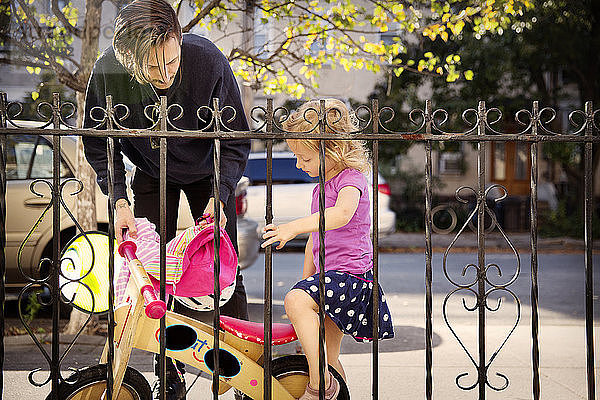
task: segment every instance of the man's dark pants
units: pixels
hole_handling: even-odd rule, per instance
[[[202,216],[209,199],[212,195],[213,190],[211,177],[186,185],[175,184],[167,182],[166,195],[166,214],[167,234],[166,241],[170,240],[176,236],[178,212],[181,190],[186,195],[194,221]],[[144,217],[156,225],[156,229],[160,233],[160,189],[158,180],[137,169],[131,186],[134,194],[134,217]],[[248,311],[246,294],[241,273],[238,271],[235,290],[231,298],[220,310],[221,314],[248,320]],[[224,208],[227,223],[225,228],[237,252],[237,220],[235,206],[235,195],[231,194]],[[213,313],[192,310],[175,301],[173,305],[176,312],[198,319],[211,324],[213,320]]]

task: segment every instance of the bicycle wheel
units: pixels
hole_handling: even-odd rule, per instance
[[[59,398],[62,400],[98,400],[102,399],[106,388],[106,377],[107,371],[106,364],[100,364],[81,369],[78,374],[74,373],[64,382],[60,383],[59,388]],[[150,387],[147,381],[141,373],[129,366],[126,371],[118,398],[113,396],[113,400],[144,400],[151,399],[152,395]],[[51,400],[52,396],[51,393],[45,400]],[[75,383],[68,383],[76,379]]]
[[[274,359],[272,363],[272,374],[286,389],[294,398],[298,399],[304,392],[309,379],[308,364],[304,355],[289,355]],[[340,387],[340,391],[337,398],[339,400],[349,400],[350,397],[347,385],[339,373],[330,365],[329,370],[339,383]],[[241,398],[247,400],[252,400],[247,395]]]

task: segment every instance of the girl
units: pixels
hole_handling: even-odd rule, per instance
[[[356,140],[325,140],[325,262],[325,326],[326,360],[346,379],[339,357],[342,336],[347,333],[359,342],[372,340],[372,293],[373,287],[369,186],[364,173],[371,169],[364,142]],[[294,327],[307,359],[309,367],[309,382],[301,400],[318,399],[319,377],[318,335],[319,325],[319,233],[319,185],[313,191],[311,209],[312,214],[286,224],[265,226],[263,248],[279,241],[276,249],[281,249],[287,242],[302,233],[311,233],[306,245],[302,280],[298,282],[286,296],[284,303],[286,312]],[[312,177],[319,176],[319,141],[310,139],[295,139],[286,141],[297,158],[296,166]],[[356,131],[356,125],[344,103],[335,99],[328,99],[324,102],[328,133]],[[319,120],[319,101],[310,101],[304,104],[283,123],[285,131],[300,132],[316,130]],[[382,291],[379,286],[379,338],[393,338],[393,331],[391,316]],[[330,373],[325,375],[325,399],[335,399],[339,391],[339,384]]]

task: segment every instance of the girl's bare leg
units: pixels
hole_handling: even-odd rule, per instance
[[[335,368],[338,373],[343,377],[344,381],[346,381],[346,377],[345,372],[342,365],[339,360],[339,356],[341,347],[341,342],[344,335],[342,331],[338,327],[327,315],[325,318],[325,335],[327,355],[327,359],[329,364]]]
[[[309,383],[312,388],[319,388],[319,323],[318,306],[314,301],[310,295],[299,289],[292,289],[285,297],[284,304],[287,315],[293,325],[308,362],[309,370]],[[325,374],[325,387],[329,386],[329,374]]]

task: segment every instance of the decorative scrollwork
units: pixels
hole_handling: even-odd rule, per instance
[[[575,135],[579,135],[583,134],[587,123],[586,116],[585,112],[584,112],[580,110],[575,110],[571,112],[570,111],[568,118],[571,126],[575,127],[575,131],[571,134]],[[583,120],[579,125],[574,117],[578,115],[579,115],[581,116]]]
[[[273,114],[273,124],[278,130],[285,131],[283,127],[283,123],[285,123],[289,118],[291,114],[289,110],[287,108],[283,107],[278,107],[274,109]]]
[[[483,384],[495,391],[501,391],[506,389],[509,385],[509,378],[504,374],[496,372],[496,376],[500,377],[503,381],[501,385],[495,385],[490,382],[488,373],[491,365],[508,340],[512,335],[517,327],[521,317],[521,307],[519,299],[511,290],[504,288],[493,288],[489,290],[483,295],[479,295],[474,289],[470,288],[459,287],[450,292],[445,298],[442,307],[442,312],[444,320],[449,329],[471,362],[473,366],[478,372],[477,377],[483,376],[483,383],[478,378],[471,384],[464,384],[461,380],[470,375],[469,371],[458,374],[455,380],[457,386],[464,391],[468,391],[473,389],[479,385]],[[462,299],[462,304],[465,310],[469,312],[476,312],[481,306],[493,313],[501,310],[502,298],[498,299],[494,308],[488,304],[488,300],[491,294],[497,291],[503,291],[509,294],[513,297],[516,310],[515,320],[501,342],[488,359],[485,365],[479,365],[459,335],[453,328],[448,315],[448,303],[452,296],[461,291],[466,291],[477,299],[472,307],[467,304],[464,296]]]
[[[68,120],[72,118],[76,115],[77,111],[77,107],[71,102],[64,102],[66,103],[61,103],[60,106],[58,114],[60,122],[63,125],[69,129],[77,129],[77,126],[69,124]],[[70,112],[65,116],[63,116],[63,112],[65,108],[70,108]]]
[[[600,116],[600,109],[596,110],[592,113],[592,123],[593,129],[594,127],[596,131],[600,131],[600,123],[599,125],[596,121],[597,116]]]
[[[477,132],[478,123],[478,115],[477,110],[473,109],[467,109],[462,113],[461,118],[467,126],[467,130],[459,132],[454,132],[446,131],[440,127],[448,121],[448,112],[443,109],[435,109],[431,114],[432,130],[437,133],[445,135],[469,135]],[[470,113],[474,113],[476,117],[476,121],[474,123],[467,118]],[[441,120],[438,115],[442,115]],[[437,119],[440,122],[436,122]]]
[[[507,197],[508,193],[505,187],[495,184],[487,188],[480,196],[476,190],[470,187],[462,186],[456,190],[456,197],[458,201],[467,204],[470,196],[464,194],[469,191],[477,199],[477,203],[443,255],[443,272],[450,283],[456,287],[444,299],[442,313],[447,326],[462,348],[477,371],[477,380],[471,384],[464,383],[464,378],[471,376],[469,372],[460,373],[456,378],[456,385],[463,390],[471,390],[478,386],[484,384],[494,390],[499,391],[506,389],[510,383],[505,374],[495,373],[503,382],[498,385],[491,383],[488,377],[488,369],[509,338],[513,333],[520,319],[520,303],[518,297],[507,287],[515,282],[520,272],[520,259],[517,251],[498,222],[494,212],[489,209],[486,200],[490,200],[496,203],[501,201]],[[497,348],[484,365],[479,365],[458,334],[453,328],[448,315],[448,306],[450,298],[459,292],[465,292],[473,296],[475,300],[473,305],[468,304],[464,296],[462,298],[462,307],[469,312],[478,312],[482,309],[491,313],[497,312],[502,308],[503,302],[501,297],[496,300],[495,304],[490,304],[490,295],[494,294],[502,290],[513,297],[517,310],[515,321],[511,328]],[[465,278],[469,270],[473,271],[474,279],[461,283],[455,280],[448,271],[448,256],[455,243],[473,219],[482,209],[490,218],[493,229],[497,228],[515,255],[516,261],[516,267],[514,272],[505,282],[497,283],[489,277],[489,272],[494,270],[499,278],[503,276],[502,270],[499,264],[493,262],[483,265],[469,263],[462,268],[461,275]],[[479,348],[480,352],[485,352],[485,348]],[[487,287],[482,293],[482,287]]]
[[[36,294],[39,303],[46,307],[52,305],[52,299],[56,297],[65,304],[73,304],[74,298],[69,299],[62,295],[64,286],[75,284],[86,289],[92,300],[92,311],[96,301],[93,290],[83,281],[92,271],[96,258],[94,249],[91,242],[70,210],[64,200],[64,192],[69,184],[75,183],[77,187],[68,194],[75,196],[83,190],[83,183],[79,180],[72,177],[63,181],[57,189],[51,182],[41,179],[34,180],[30,185],[30,191],[38,197],[44,197],[44,193],[36,187],[41,184],[45,184],[53,195],[56,190],[58,193],[57,198],[62,208],[74,223],[78,231],[82,233],[91,250],[91,264],[86,272],[76,277],[66,275],[62,269],[62,265],[56,265],[53,260],[44,257],[40,262],[38,269],[43,272],[44,263],[49,263],[48,275],[38,278],[31,276],[24,271],[21,260],[23,249],[49,210],[53,207],[54,195],[44,209],[34,225],[28,233],[18,249],[17,265],[21,273],[29,283],[19,293],[18,301],[19,317],[26,330],[50,366],[52,363],[51,358],[45,350],[21,312],[21,305],[24,295],[29,291],[37,289]],[[91,312],[84,323],[62,354],[57,362],[59,371],[62,363],[92,318]],[[31,384],[37,386],[43,386],[50,381],[49,377],[44,380],[37,380],[33,377],[42,369],[38,368],[29,373],[28,378]],[[59,275],[64,279],[64,283],[57,288],[52,287],[49,282],[53,275],[53,271],[57,271]],[[49,292],[50,296],[48,302],[41,296],[40,290]],[[63,262],[68,263],[75,262],[67,257]],[[59,379],[65,382],[65,377],[59,372]],[[58,297],[54,295],[55,291],[59,293]]]
[[[502,119],[502,111],[498,108],[492,107],[494,108],[490,108],[485,111],[485,119],[484,121],[486,129],[490,131],[492,134],[499,135],[503,134],[503,133],[494,129],[493,125],[499,123]],[[492,113],[496,113],[496,117],[494,120],[490,120],[490,116]]]
[[[267,123],[267,119],[266,117],[267,113],[267,109],[265,107],[259,106],[255,106],[251,109],[250,114],[250,119],[256,123],[257,123],[257,127],[251,130],[254,132],[258,132],[262,131],[265,127]],[[262,111],[262,118],[256,115],[258,111]]]
[[[539,118],[537,122],[539,126],[541,133],[548,135],[555,136],[560,134],[560,133],[552,131],[547,125],[554,121],[556,117],[556,112],[553,108],[545,107],[539,110]]]
[[[382,107],[379,111],[379,124],[381,128],[385,131],[391,133],[395,133],[390,129],[388,129],[385,125],[393,120],[395,116],[395,112],[394,109],[388,106],[384,106],[386,107]],[[385,119],[384,116],[387,112],[388,113],[390,114],[389,118]]]
[[[320,114],[319,110],[312,107],[310,107],[303,111],[301,118],[309,125],[309,129],[302,131],[296,131],[293,133],[299,133],[304,134],[314,132],[318,130],[319,122],[322,117]],[[279,129],[287,133],[282,124],[286,122],[294,115],[287,110],[282,107],[278,107],[274,112],[274,116],[277,112],[285,110],[283,117],[278,121],[274,118],[274,125]],[[310,120],[308,118],[309,113],[314,113],[317,117],[314,123]]]
[[[123,125],[122,122],[128,118],[130,114],[130,111],[128,106],[124,104],[119,103],[119,104],[114,105],[108,114],[108,116],[112,122],[113,128],[115,127],[121,130],[125,130],[132,129]],[[119,110],[123,110],[123,114],[119,116]],[[153,128],[148,128],[151,129]]]
[[[426,114],[423,110],[419,109],[412,109],[408,114],[408,118],[411,123],[417,127],[417,128],[403,134],[411,135],[421,133],[426,124],[428,120]],[[396,134],[402,134],[401,132],[394,131],[385,125],[389,123],[394,120],[396,114],[393,108],[386,106],[379,109],[379,126],[386,132]],[[383,116],[388,113],[390,115],[387,119]]]
[[[530,130],[533,125],[538,120],[534,121],[533,115],[531,111],[524,109],[519,109],[515,114],[515,121],[520,125],[524,126],[523,132],[526,132]],[[522,120],[522,115],[528,117],[528,122]],[[538,117],[535,118],[539,118],[539,115]]]
[[[335,125],[343,119],[344,115],[343,110],[333,106],[325,114],[321,116],[324,120],[324,124],[331,132],[339,134],[354,134],[363,132],[365,127],[360,124],[361,121],[369,123],[372,120],[371,111],[368,107],[364,106],[359,107],[360,110],[365,110],[368,114],[368,119],[364,120],[358,117],[355,112],[350,114],[350,118],[357,120],[352,122],[356,129],[349,131],[341,131],[335,128]]]
[[[201,128],[200,131],[207,131],[214,125],[215,121],[215,115],[212,108],[211,108],[207,106],[203,106],[199,107],[196,114],[198,119],[203,122],[205,128]],[[205,118],[201,115],[203,111],[207,111],[209,118]]]

